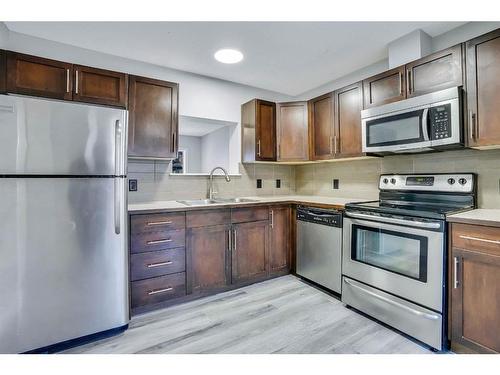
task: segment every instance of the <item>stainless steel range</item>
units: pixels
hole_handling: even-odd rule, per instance
[[[379,201],[346,204],[343,240],[344,245],[343,264],[342,301],[347,304],[413,337],[438,350],[444,349],[446,312],[445,300],[446,232],[446,215],[474,208],[476,204],[476,178],[473,173],[455,174],[381,175],[379,185]]]

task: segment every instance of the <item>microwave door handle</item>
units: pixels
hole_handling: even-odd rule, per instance
[[[427,108],[425,108],[422,113],[422,126],[423,136],[425,141],[429,141],[429,122],[428,113],[429,109]]]

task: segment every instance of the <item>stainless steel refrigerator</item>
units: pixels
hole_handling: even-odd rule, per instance
[[[98,106],[17,96],[0,95],[0,353],[14,353],[30,351],[105,331],[126,327],[129,321],[128,296],[126,178],[127,111]]]

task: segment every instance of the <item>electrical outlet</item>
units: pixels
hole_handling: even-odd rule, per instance
[[[280,179],[276,179],[276,188],[281,188],[281,180]]]
[[[137,179],[130,179],[129,182],[129,191],[137,191],[138,189],[138,184]]]
[[[334,190],[339,189],[339,179],[333,179],[333,188]]]
[[[257,179],[256,182],[257,186],[257,190],[258,189],[262,188],[262,179]]]

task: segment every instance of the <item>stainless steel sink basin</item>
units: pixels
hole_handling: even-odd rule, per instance
[[[215,199],[208,199],[186,200],[179,200],[176,202],[189,206],[201,206],[215,204],[220,203],[218,204],[225,203],[237,203],[254,202],[258,202],[257,200],[245,198],[219,198]]]

